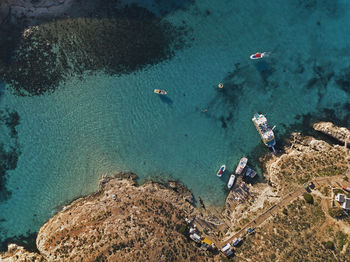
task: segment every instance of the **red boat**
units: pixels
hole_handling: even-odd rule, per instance
[[[253,54],[250,56],[250,60],[251,59],[255,60],[253,59],[259,59],[263,58],[266,54],[265,52],[263,53],[257,52],[259,53]]]
[[[217,174],[218,177],[221,177],[222,176],[226,169],[226,165],[222,165],[218,171]]]

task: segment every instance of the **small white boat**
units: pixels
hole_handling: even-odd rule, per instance
[[[264,57],[264,55],[265,57],[267,53],[265,52],[261,53],[260,52],[253,54],[250,56],[250,59],[256,60],[254,59],[260,59]]]
[[[221,177],[222,176],[226,169],[226,165],[222,165],[218,171],[217,174],[218,177]]]
[[[235,181],[235,177],[236,178],[234,174],[231,174],[230,178],[227,185],[228,186],[228,190],[229,188],[230,190],[233,185]]]
[[[240,175],[246,166],[248,161],[249,160],[245,157],[244,157],[242,158],[241,158],[239,163],[236,169],[235,173],[238,175]]]
[[[165,95],[168,93],[164,90],[156,89],[154,89],[154,93],[161,95]]]

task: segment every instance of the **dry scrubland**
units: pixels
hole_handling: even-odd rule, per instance
[[[236,256],[231,259],[222,258],[223,261],[338,261],[350,261],[350,217],[342,216],[342,211],[337,202],[333,208],[330,201],[331,193],[330,185],[339,188],[339,184],[331,183],[331,177],[328,185],[318,186],[312,191],[311,195],[305,194],[283,208],[257,230],[256,234],[246,237],[241,247],[236,250]],[[348,183],[350,174],[347,170],[350,166],[350,155],[349,150],[343,146],[329,144],[321,140],[317,140],[311,137],[305,137],[298,133],[294,133],[291,137],[289,146],[285,147],[282,155],[264,157],[264,173],[274,192],[282,197],[299,188],[306,182],[318,177],[330,177],[337,176],[342,178],[343,183]],[[335,189],[334,194],[344,192],[340,189]],[[265,203],[264,210],[268,209],[271,203]]]
[[[195,212],[194,208],[186,201],[183,196],[174,191],[180,191],[178,186],[172,189],[164,185],[150,182],[137,187],[132,179],[113,179],[107,178],[102,182],[100,192],[91,196],[75,201],[64,210],[48,221],[40,230],[37,240],[37,245],[41,254],[50,261],[187,261],[208,261],[212,255],[206,252],[201,251],[183,235],[185,214]]]
[[[282,213],[275,215],[265,226],[258,230],[256,234],[248,237],[246,239],[236,254],[236,258],[232,259],[234,261],[313,261],[349,261],[350,253],[349,241],[350,242],[349,236],[333,224],[326,216],[321,206],[321,202],[320,198],[315,198],[314,204],[307,204],[303,199],[298,199],[283,209]]]
[[[273,186],[282,193],[288,192],[317,177],[343,175],[350,166],[350,154],[348,149],[343,146],[337,145],[332,146],[324,141],[315,139],[311,137],[305,137],[298,133],[293,133],[290,140],[291,145],[285,148],[285,154],[278,156],[270,156],[270,159],[265,159],[264,161],[268,160],[264,172],[267,179],[269,179]]]

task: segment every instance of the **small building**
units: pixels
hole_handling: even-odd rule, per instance
[[[340,202],[338,203],[343,203],[345,200],[345,195],[343,194],[337,194],[336,197],[336,201]]]
[[[248,234],[253,234],[255,229],[256,228],[248,228],[247,233]]]
[[[340,203],[341,207],[346,210],[350,210],[350,198],[348,198],[343,194],[337,194],[335,200],[336,198],[336,201]]]
[[[241,243],[242,239],[240,238],[234,238],[232,242],[233,246],[235,246],[235,247],[239,245]]]
[[[345,198],[345,200],[342,204],[341,207],[346,210],[350,210],[350,198]]]
[[[229,243],[227,244],[223,247],[222,247],[221,251],[225,256],[230,257],[232,255],[233,255],[234,252],[232,247]]]
[[[198,243],[199,241],[200,243],[201,238],[198,234],[194,233],[192,234],[190,234],[189,237],[194,241]]]
[[[201,247],[205,249],[209,249],[213,247],[213,242],[210,240],[206,238],[205,237],[202,241],[202,245]]]

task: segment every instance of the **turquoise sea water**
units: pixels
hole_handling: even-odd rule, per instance
[[[207,203],[218,205],[222,204],[227,193],[225,189],[229,174],[242,156],[268,152],[262,143],[251,121],[254,112],[266,113],[271,125],[276,125],[277,134],[281,135],[293,131],[291,127],[302,125],[303,115],[310,114],[316,118],[341,122],[349,128],[350,78],[350,57],[347,50],[350,43],[350,37],[347,31],[350,25],[350,4],[346,1],[309,1],[308,5],[297,1],[207,1],[202,0],[168,14],[165,19],[176,26],[184,23],[193,30],[189,46],[176,52],[173,58],[128,75],[112,76],[99,72],[95,74],[69,78],[53,93],[31,97],[16,96],[7,88],[1,97],[0,107],[17,111],[20,117],[20,123],[17,127],[20,153],[16,169],[8,171],[6,189],[13,193],[8,199],[0,203],[0,239],[4,239],[37,231],[43,223],[55,213],[58,207],[81,195],[87,194],[97,189],[98,179],[103,175],[111,175],[119,171],[132,171],[138,175],[141,183],[148,179],[179,179]],[[268,51],[271,55],[262,61],[251,61],[248,56],[258,51]],[[221,179],[216,177],[216,173],[221,164],[226,164],[229,172]],[[168,90],[168,96],[162,97],[153,94],[154,87]],[[225,83],[222,91],[217,88],[218,82]],[[3,144],[10,140],[2,134]]]

